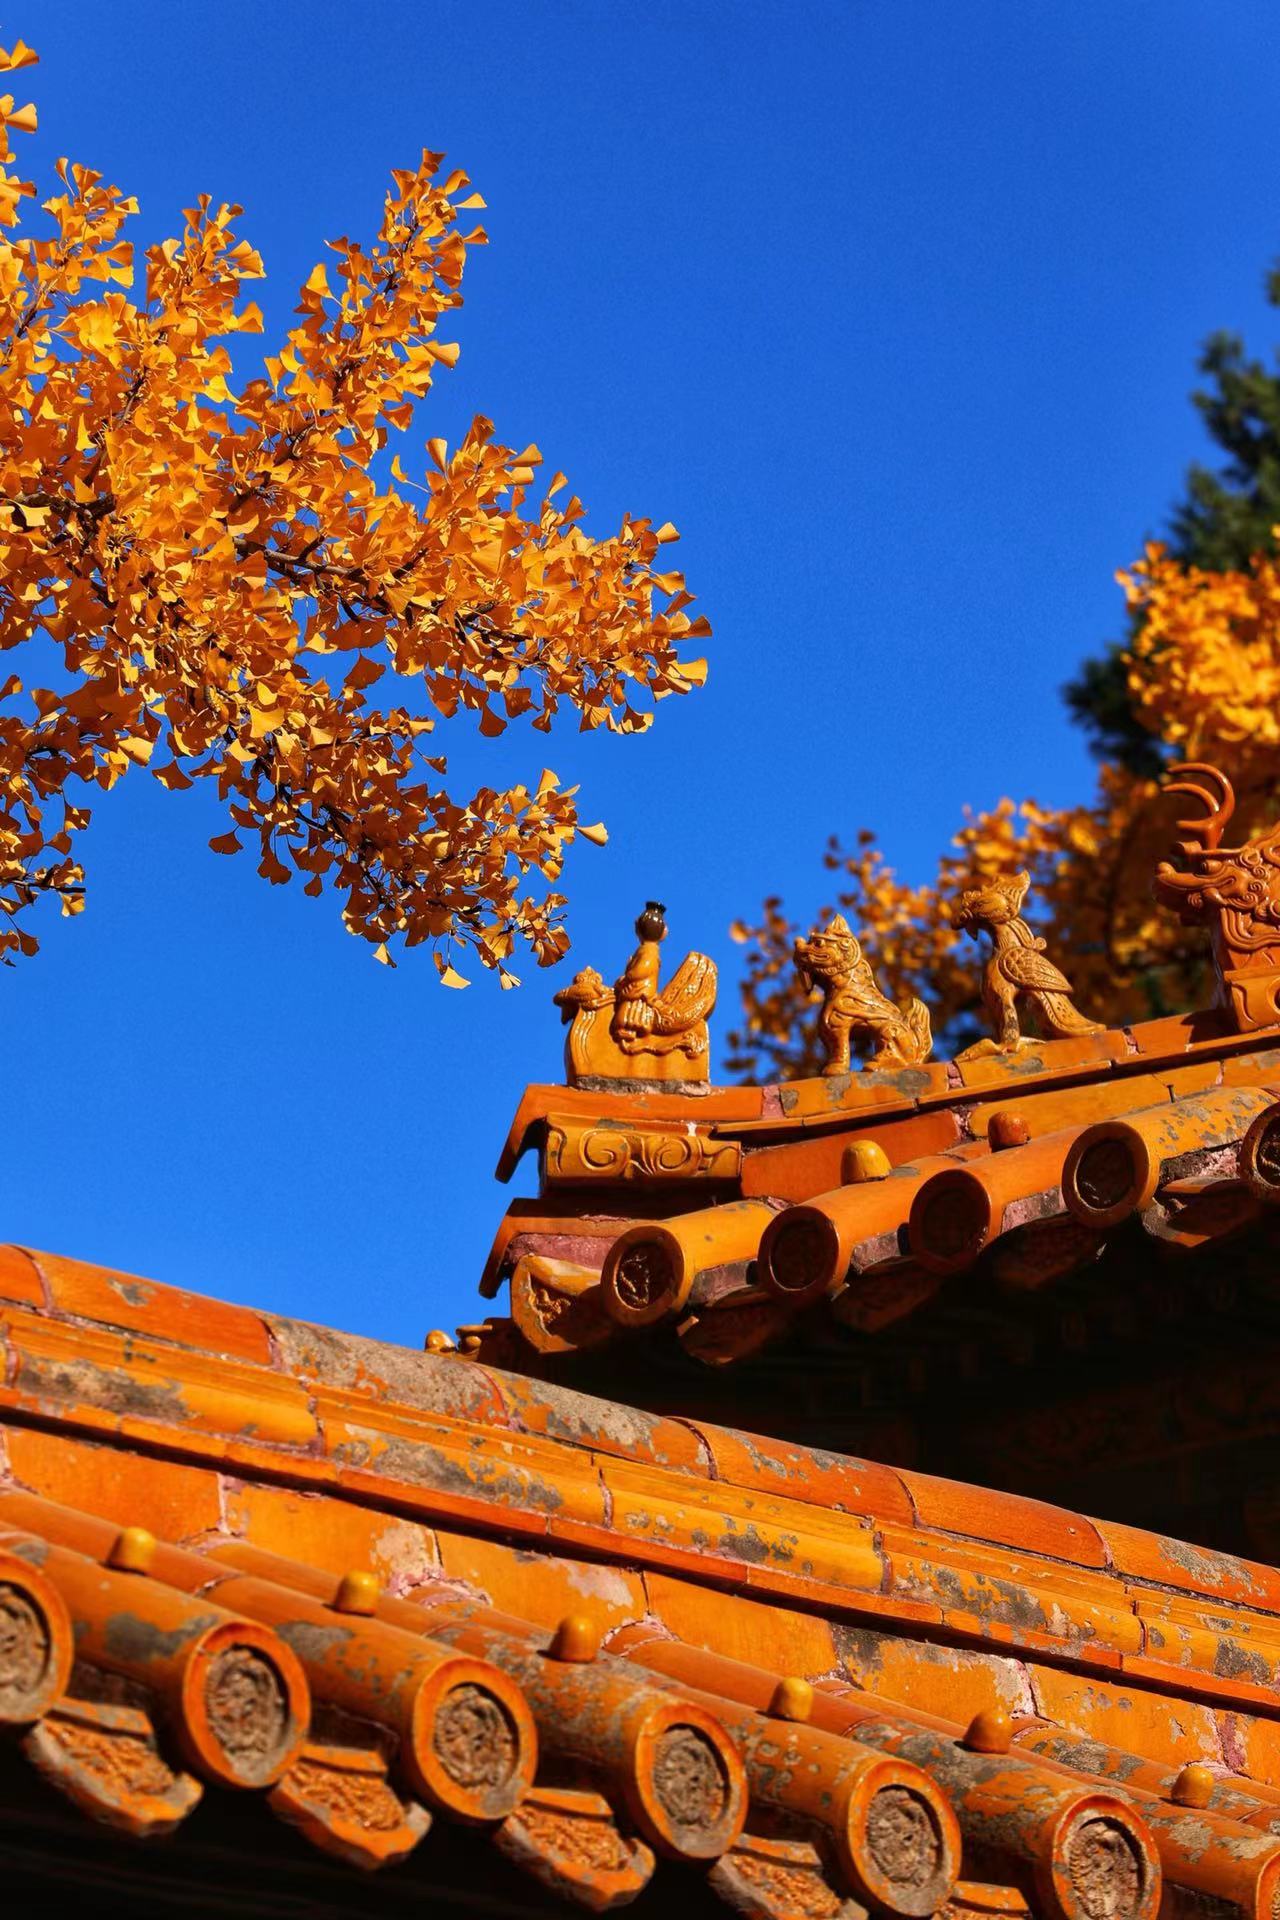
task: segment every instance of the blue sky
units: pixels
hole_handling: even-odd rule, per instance
[[[924,879],[961,811],[1015,793],[1058,804],[1086,794],[1091,769],[1057,695],[1077,661],[1121,626],[1114,572],[1159,524],[1201,439],[1187,398],[1198,341],[1225,324],[1267,349],[1276,332],[1260,283],[1280,244],[1280,19],[1272,0],[1076,0],[1076,5],[651,1],[642,8],[569,0],[444,9],[400,1],[66,1],[7,10],[0,28],[38,44],[41,132],[22,152],[42,178],[65,151],[141,197],[136,240],[164,238],[197,192],[244,203],[243,231],[265,254],[268,337],[330,235],[371,233],[389,168],[443,147],[486,194],[491,247],[470,257],[460,367],[439,385],[401,455],[411,472],[430,433],[455,439],[477,410],[515,447],[535,439],[608,528],[628,509],[679,525],[677,559],[715,628],[707,690],[665,706],[645,739],[437,736],[464,780],[528,777],[547,760],[610,825],[610,847],[573,850],[571,963],[504,996],[487,980],[451,995],[421,952],[392,974],[342,931],[335,904],[259,882],[251,858],[219,859],[204,844],[223,825],[210,794],[169,795],[138,774],[99,803],[85,847],[90,906],[78,921],[44,920],[41,955],[0,977],[11,1077],[3,1236],[408,1343],[480,1313],[474,1283],[505,1198],[490,1172],[523,1084],[559,1076],[561,1029],[550,995],[575,965],[621,968],[635,911],[651,893],[668,902],[672,952],[702,946],[722,963],[721,1037],[734,1012],[732,919],[777,889],[804,911],[820,904],[825,836],[872,826],[900,871]]]

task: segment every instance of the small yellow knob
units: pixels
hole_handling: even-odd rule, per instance
[[[375,1614],[381,1591],[379,1580],[368,1570],[351,1570],[343,1575],[332,1605],[336,1611],[357,1615],[369,1616]]]
[[[424,1345],[427,1352],[435,1354],[446,1353],[454,1350],[455,1344],[448,1334],[438,1329],[433,1329],[427,1335]]]
[[[107,1565],[114,1569],[144,1575],[151,1574],[157,1547],[155,1536],[148,1529],[131,1525],[121,1530],[112,1545],[107,1557]]]
[[[1008,1753],[1012,1742],[1013,1728],[1011,1717],[1001,1709],[984,1709],[974,1716],[967,1727],[962,1743],[969,1750],[980,1753],[999,1754]]]
[[[842,1166],[844,1184],[859,1184],[884,1179],[891,1173],[891,1166],[886,1153],[879,1143],[873,1140],[854,1140],[845,1147]]]
[[[566,1663],[585,1664],[594,1661],[600,1651],[601,1635],[599,1628],[590,1618],[582,1615],[570,1615],[562,1619],[555,1630],[548,1652],[550,1658]]]
[[[779,1680],[772,1697],[769,1710],[775,1717],[796,1722],[804,1722],[810,1719],[814,1703],[814,1687],[802,1677],[788,1676]]]
[[[1209,1767],[1199,1763],[1190,1763],[1183,1766],[1174,1781],[1169,1795],[1174,1804],[1195,1809],[1203,1809],[1209,1807],[1215,1784],[1215,1777]]]

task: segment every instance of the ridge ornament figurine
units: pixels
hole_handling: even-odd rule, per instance
[[[709,1075],[709,1038],[707,1019],[716,1002],[717,968],[709,956],[694,951],[687,955],[664,988],[660,983],[660,945],[667,933],[664,905],[650,900],[634,925],[639,943],[614,987],[608,987],[596,968],[584,968],[554,997],[569,1028],[565,1046],[569,1084],[589,1085],[598,1080],[658,1081],[678,1086],[706,1082]]]
[[[996,1037],[983,1039],[956,1056],[962,1062],[1020,1050],[1036,1043],[1020,1030],[1019,1002],[1029,1002],[1046,1037],[1062,1038],[1089,1035],[1103,1030],[1100,1024],[1087,1018],[1075,1007],[1071,983],[1045,955],[1046,943],[1021,916],[1021,908],[1030,885],[1030,874],[1025,870],[1011,878],[992,879],[959,895],[951,915],[952,930],[969,932],[975,939],[984,930],[992,941],[992,950],[983,972],[982,998],[996,1031]]]
[[[863,956],[860,944],[842,915],[836,913],[825,928],[817,929],[806,939],[797,939],[794,948],[795,966],[808,989],[821,988],[824,996],[817,1026],[827,1054],[824,1076],[849,1073],[852,1035],[871,1035],[875,1049],[866,1066],[871,1069],[919,1065],[927,1060],[932,1048],[930,1017],[924,1002],[914,998],[904,1013],[878,987],[871,966]]]

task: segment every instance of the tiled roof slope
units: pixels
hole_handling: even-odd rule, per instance
[[[527,1894],[496,1912],[614,1905],[781,1916],[1052,1914],[1071,1920],[1149,1920],[1162,1894],[1270,1917],[1280,1878],[1280,1572],[1037,1503],[591,1399],[448,1354],[407,1352],[16,1248],[1,1254],[0,1723],[38,1798],[134,1838],[183,1834],[224,1802],[263,1855],[306,1844],[339,1875],[382,1866],[425,1875],[454,1827],[475,1887],[498,1872],[524,1876]]]
[[[1241,1035],[1217,1012],[1044,1043],[1007,1057],[680,1096],[636,1089],[531,1087],[522,1102],[503,1170],[522,1146],[538,1153],[539,1195],[510,1203],[485,1271],[484,1290],[509,1289],[509,1315],[460,1332],[460,1346],[477,1359],[610,1396],[929,1468],[1079,1506],[1103,1506],[1132,1521],[1271,1559],[1280,1549],[1280,1511],[1266,1466],[1280,1429],[1280,1303],[1273,1279],[1280,1229],[1280,1027]]]

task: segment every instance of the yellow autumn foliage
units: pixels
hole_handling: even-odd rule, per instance
[[[983,1029],[979,995],[980,954],[949,928],[950,905],[956,894],[984,878],[1031,870],[1030,910],[1086,1011],[1115,1025],[1209,1002],[1215,987],[1204,937],[1153,903],[1152,879],[1157,861],[1168,854],[1173,808],[1161,799],[1158,783],[1106,764],[1093,803],[1059,810],[1004,798],[992,811],[966,816],[929,885],[907,886],[889,869],[871,833],[861,833],[852,852],[832,840],[824,861],[834,880],[831,901],[817,917],[841,910],[863,940],[865,953],[899,1001],[916,994],[930,1007],[935,1032],[958,1043]],[[1125,664],[1134,711],[1174,758],[1215,761],[1234,780],[1238,802],[1232,835],[1242,837],[1273,818],[1280,789],[1280,561],[1261,554],[1244,571],[1216,574],[1182,564],[1153,544],[1118,578],[1136,617]],[[746,949],[740,1026],[730,1037],[730,1069],[754,1078],[819,1072],[822,1062],[811,1002],[792,965],[792,942],[803,927],[774,895],[751,920],[732,929]]]
[[[248,289],[264,274],[258,252],[236,231],[241,209],[200,199],[176,237],[147,251],[138,292],[127,225],[136,203],[86,167],[63,161],[37,236],[20,231],[20,212],[36,190],[12,171],[11,131],[34,127],[34,109],[0,99],[0,650],[15,656],[0,677],[0,957],[36,950],[26,911],[44,894],[74,913],[84,902],[78,838],[90,818],[83,796],[145,766],[170,790],[212,780],[231,820],[215,851],[253,847],[261,875],[278,885],[301,873],[308,895],[337,888],[346,925],[390,960],[389,942],[430,943],[443,979],[459,982],[450,955],[461,945],[512,982],[508,959],[521,941],[546,965],[567,947],[558,882],[569,843],[604,831],[579,822],[574,790],[555,779],[451,797],[445,760],[426,751],[437,721],[465,714],[488,737],[521,715],[545,733],[563,707],[585,727],[630,732],[649,725],[654,699],[699,685],[706,669],[678,649],[707,625],[690,619],[683,578],[659,562],[676,529],[629,517],[603,539],[584,532],[584,509],[560,473],[536,496],[539,449],[504,447],[481,416],[453,449],[436,437],[418,479],[383,454],[459,351],[439,330],[460,305],[466,254],[486,237],[467,217],[484,205],[465,175],[431,152],[393,178],[372,243],[336,240],[300,290],[296,323],[248,378],[237,377],[228,343],[264,328]],[[370,691],[399,681],[400,703],[371,706]],[[32,64],[22,43],[0,57],[0,70]]]
[[[1265,778],[1267,759],[1280,754],[1280,565],[1273,554],[1259,555],[1244,572],[1213,573],[1179,563],[1154,543],[1132,567],[1118,576],[1130,605],[1141,617],[1128,657],[1128,684],[1134,707],[1145,725],[1185,758],[1224,762],[1238,772],[1256,765]]]

